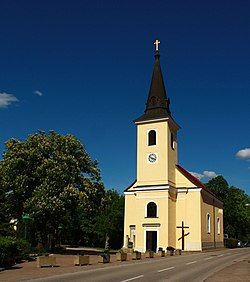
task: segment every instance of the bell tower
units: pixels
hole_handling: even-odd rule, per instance
[[[152,77],[144,114],[135,120],[134,121],[137,127],[137,186],[142,186],[167,185],[175,186],[175,167],[177,163],[177,132],[179,128],[178,124],[174,120],[171,115],[170,106],[170,100],[168,97],[165,87],[160,64],[159,42],[157,39],[154,43],[155,47],[155,59]]]

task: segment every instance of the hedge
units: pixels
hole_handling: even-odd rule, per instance
[[[15,260],[18,255],[18,249],[16,239],[13,237],[0,237],[0,267],[9,267],[14,264],[15,264]]]
[[[22,260],[23,259],[28,259],[28,255],[30,251],[30,244],[26,241],[22,239],[17,239],[14,237],[9,236],[7,237],[0,236],[0,267],[9,267]]]
[[[234,238],[226,238],[228,239],[224,239],[224,246],[228,248],[237,248],[238,240]]]

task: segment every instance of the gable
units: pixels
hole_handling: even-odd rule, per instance
[[[214,197],[217,198],[217,196],[209,189],[199,180],[186,170],[182,167],[180,165],[176,165],[176,184],[177,188],[180,187],[188,187],[186,188],[192,187],[196,187],[201,188],[208,193]],[[188,186],[186,186],[182,184],[186,184]]]
[[[196,185],[191,181],[176,167],[175,172],[176,170],[176,188],[184,188],[182,187],[190,188],[199,187]]]

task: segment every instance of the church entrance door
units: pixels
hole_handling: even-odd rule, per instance
[[[146,231],[146,250],[151,250],[155,252],[156,252],[157,246],[157,231]]]

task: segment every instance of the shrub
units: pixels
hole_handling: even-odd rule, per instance
[[[170,246],[169,245],[166,249],[168,250],[166,251],[174,251],[176,249],[174,247]]]
[[[230,248],[236,248],[237,246],[238,240],[234,238],[226,238],[228,239],[224,239],[224,243],[225,247]]]
[[[18,249],[16,239],[13,237],[0,237],[0,267],[8,267],[12,266],[15,262],[15,260],[18,255]]]
[[[17,261],[19,261],[19,262],[23,259],[29,259],[29,254],[31,250],[31,244],[25,240],[23,239],[19,239],[16,241],[18,252]]]
[[[16,263],[16,262],[20,262],[23,259],[29,259],[29,253],[31,249],[31,246],[26,240],[22,239],[17,239],[14,237],[9,236],[5,237],[1,236],[0,239],[0,267],[9,267]]]

